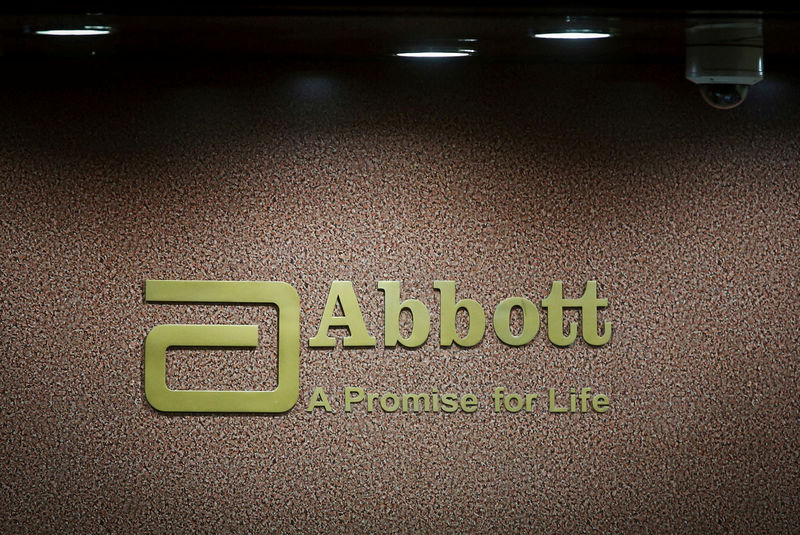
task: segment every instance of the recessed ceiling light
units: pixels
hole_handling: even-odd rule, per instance
[[[453,51],[437,51],[403,52],[394,54],[399,57],[420,58],[450,58],[470,56],[475,50],[465,50]]]
[[[598,39],[607,38],[612,35],[609,33],[586,31],[567,31],[565,32],[539,33],[534,34],[534,38],[545,39],[567,39],[571,40],[582,39]]]
[[[61,29],[37,30],[35,33],[39,35],[62,36],[88,36],[107,35],[111,31],[109,27],[99,26],[85,26],[87,27],[76,29]]]

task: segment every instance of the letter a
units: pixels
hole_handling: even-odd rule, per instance
[[[329,329],[333,327],[348,327],[351,336],[343,338],[343,347],[374,347],[377,339],[368,334],[354,291],[351,281],[333,281],[317,334],[309,340],[309,347],[336,347],[336,340],[328,335]],[[333,316],[337,301],[340,303],[344,316]]]
[[[317,387],[312,395],[312,397],[306,410],[308,412],[312,412],[316,409],[320,408],[324,408],[326,412],[333,412],[331,408],[325,392],[322,387]]]

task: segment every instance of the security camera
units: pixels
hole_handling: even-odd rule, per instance
[[[697,85],[704,100],[716,109],[729,109],[737,107],[746,99],[750,87],[763,79],[763,37],[761,21],[749,22],[731,22],[707,23],[691,27],[686,30],[687,45],[686,78]]]
[[[718,109],[731,109],[737,107],[746,99],[750,85],[744,84],[719,84],[709,83],[707,84],[699,84],[699,88],[701,95],[707,104]]]

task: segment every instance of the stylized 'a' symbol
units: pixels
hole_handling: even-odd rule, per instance
[[[157,410],[175,412],[233,412],[276,413],[288,411],[295,405],[299,392],[299,297],[295,289],[287,283],[271,281],[197,281],[147,280],[146,285],[146,301],[176,303],[273,304],[278,308],[278,385],[273,391],[170,390],[166,384],[166,351],[170,347],[256,347],[258,343],[258,325],[197,325],[177,324],[156,326],[148,334],[145,341],[145,392],[148,402]]]

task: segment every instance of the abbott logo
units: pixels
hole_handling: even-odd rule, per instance
[[[155,326],[147,335],[145,343],[145,393],[148,401],[156,410],[174,412],[225,412],[278,413],[290,410],[296,403],[299,393],[299,353],[300,343],[299,296],[293,287],[283,282],[147,280],[146,285],[146,302],[179,303],[271,304],[278,308],[278,382],[276,390],[264,391],[170,390],[166,384],[166,350],[171,347],[258,347],[258,325],[196,325],[180,324]]]

